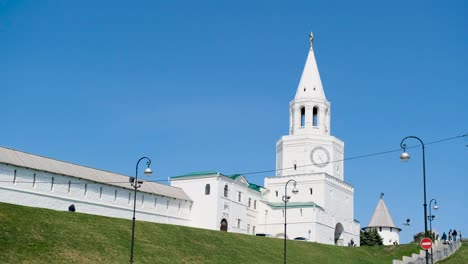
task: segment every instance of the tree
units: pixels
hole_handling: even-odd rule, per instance
[[[376,229],[373,228],[369,231],[361,231],[360,234],[360,244],[370,246],[383,245],[383,240],[376,230]]]

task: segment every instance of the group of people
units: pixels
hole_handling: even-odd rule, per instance
[[[461,242],[462,238],[462,232],[460,231],[450,229],[448,233],[448,237],[447,234],[444,232],[442,235],[441,240],[442,240],[444,244],[451,243],[453,241],[457,241],[457,237],[458,235]]]

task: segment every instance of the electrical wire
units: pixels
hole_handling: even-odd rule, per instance
[[[392,150],[384,151],[374,153],[361,155],[328,162],[329,163],[335,163],[339,162],[352,160],[359,159],[376,156],[397,152],[401,151],[401,149],[396,149]],[[56,184],[68,184],[72,185],[87,184],[119,184],[128,183],[128,181],[102,182],[89,183],[75,182],[54,182],[54,186]],[[240,175],[250,175],[275,172],[287,170],[295,168],[293,167],[286,167],[288,168],[277,169],[279,170],[273,169],[267,170],[255,171],[240,173]],[[436,144],[465,137],[467,137],[468,133],[462,135],[446,138],[430,142],[425,144],[425,146],[430,145]],[[33,183],[37,184],[42,183],[46,183],[50,184],[50,181],[46,182],[36,181],[13,181],[15,183]],[[314,166],[313,164],[307,164],[309,165],[296,166],[296,168],[301,168],[305,167]],[[168,180],[150,180],[149,182],[168,182]],[[407,147],[407,149],[416,148],[421,145],[416,145]],[[8,181],[4,180],[0,180],[0,182],[13,182],[10,180]]]

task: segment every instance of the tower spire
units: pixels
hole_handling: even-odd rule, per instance
[[[317,64],[314,53],[313,46],[314,36],[312,32],[309,34],[310,48],[309,53],[306,61],[300,81],[297,90],[296,94],[295,99],[313,98],[321,100],[326,100],[326,99],[319,73]]]

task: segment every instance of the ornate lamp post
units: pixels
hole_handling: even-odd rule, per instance
[[[431,209],[432,207],[431,205],[434,200],[434,210],[438,210],[437,201],[436,199],[431,199],[429,203],[429,214],[428,218],[430,225],[430,230],[431,238],[433,234],[432,229],[432,222],[436,216],[432,215]],[[431,263],[433,263],[433,250],[431,246]]]
[[[131,250],[130,259],[129,263],[131,264],[135,262],[133,261],[134,245],[135,225],[136,203],[137,193],[137,189],[140,188],[143,183],[144,182],[142,180],[138,181],[138,168],[140,161],[144,160],[145,159],[147,160],[146,165],[147,163],[147,167],[144,172],[145,175],[149,176],[152,174],[152,170],[150,168],[151,160],[147,157],[143,157],[138,160],[138,161],[136,165],[136,171],[135,178],[131,177],[129,179],[131,185],[134,189],[134,205],[133,210],[132,229]]]
[[[426,185],[425,164],[425,146],[422,140],[419,138],[415,136],[408,136],[404,138],[403,138],[399,146],[403,149],[403,153],[399,156],[402,162],[406,162],[410,159],[410,155],[406,152],[406,148],[407,146],[404,142],[406,139],[411,138],[416,139],[421,143],[422,147],[422,155],[423,175],[423,179],[424,201],[424,219],[425,231],[424,236],[427,236],[428,232],[427,227],[427,219],[428,221],[427,213],[426,192]],[[426,264],[429,264],[429,261],[428,250],[426,250]]]
[[[287,195],[287,188],[288,184],[292,182],[294,187],[292,191],[294,195],[298,193],[298,189],[296,187],[297,182],[295,180],[291,179],[285,183],[285,192],[283,197],[284,205],[284,249],[284,264],[286,264],[287,248],[286,250],[287,231],[287,203],[291,197]]]

